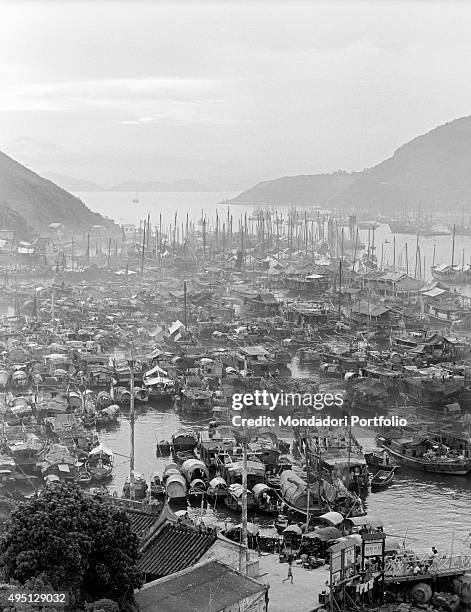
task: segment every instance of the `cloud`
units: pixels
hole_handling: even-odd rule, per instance
[[[63,151],[63,147],[55,142],[51,142],[38,140],[31,137],[25,137],[18,137],[11,142],[8,147],[9,151],[17,154],[30,155],[53,155]]]
[[[206,78],[189,78],[150,77],[135,79],[128,78],[42,83],[23,85],[5,91],[0,102],[0,110],[12,112],[27,111],[58,111],[69,112],[113,110],[125,115],[118,123],[132,125],[155,123],[181,124],[186,123],[209,123],[230,122],[238,117],[235,108],[226,92],[232,89],[231,84],[222,80],[214,80]]]

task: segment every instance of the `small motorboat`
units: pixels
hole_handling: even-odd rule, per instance
[[[384,469],[389,470],[392,466],[397,470],[399,469],[399,465],[394,458],[390,455],[386,449],[379,448],[373,451],[365,452],[364,455],[366,462],[369,466],[375,467],[379,469]]]
[[[380,470],[375,474],[371,480],[370,484],[371,486],[371,490],[376,490],[385,488],[390,485],[393,481],[394,477],[395,467],[388,470]]]

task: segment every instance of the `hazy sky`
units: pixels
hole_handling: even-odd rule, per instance
[[[0,149],[39,172],[52,171],[97,181],[107,186],[127,179],[162,180],[193,178],[230,188],[246,188],[253,182],[290,174],[362,169],[390,156],[396,147],[443,122],[471,113],[471,4],[464,2],[293,2],[158,2],[68,1],[0,2]]]

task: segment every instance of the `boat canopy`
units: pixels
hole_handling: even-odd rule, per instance
[[[257,499],[265,492],[273,492],[273,489],[271,488],[267,485],[263,483],[257,483],[252,489],[255,498]]]
[[[265,472],[265,465],[258,461],[253,461],[249,460],[246,462],[247,466],[247,474],[253,475],[264,476]],[[236,461],[231,464],[226,464],[228,471],[238,476],[242,475],[244,467],[242,461]]]
[[[303,537],[309,539],[316,539],[323,542],[332,540],[336,540],[342,536],[342,532],[338,529],[332,526],[326,527],[319,527],[312,531],[304,535]]]
[[[206,485],[204,481],[201,479],[197,478],[192,481],[191,480],[190,487],[192,489],[201,489],[206,490]]]
[[[343,515],[338,512],[331,511],[324,514],[319,517],[321,519],[329,523],[333,526],[336,526],[340,524],[344,521],[344,519]]]
[[[242,497],[243,492],[243,488],[241,484],[237,483],[233,484],[228,487],[228,491],[234,498],[238,499]]]
[[[356,517],[349,517],[344,520],[349,521],[352,525],[358,527],[364,526],[379,527],[383,527],[382,521],[370,516],[360,516]]]
[[[218,476],[214,478],[209,482],[209,486],[213,488],[219,487],[223,488],[227,488],[227,483],[222,477]]]
[[[184,478],[181,474],[174,473],[170,475],[169,475],[165,483],[166,490],[168,490],[172,484],[176,483],[181,486],[182,491],[186,493],[187,487],[186,482]]]
[[[113,458],[113,451],[101,443],[99,445],[92,449],[89,453],[89,457],[92,456],[100,456],[104,455],[110,458]]]
[[[171,463],[166,466],[163,473],[162,480],[164,480],[169,477],[176,474],[181,475],[179,467],[174,463]]]
[[[194,473],[198,470],[208,478],[209,477],[209,473],[208,469],[204,463],[200,460],[195,458],[196,459],[188,459],[184,461],[181,467],[181,471],[184,476],[188,482],[192,482]]]

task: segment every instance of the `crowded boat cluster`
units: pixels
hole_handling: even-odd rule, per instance
[[[273,553],[310,569],[330,562],[337,551],[350,550],[351,564],[342,551],[341,579],[331,575],[331,598],[348,583],[359,600],[378,590],[378,575],[398,588],[398,575],[408,584],[439,567],[438,560],[423,563],[384,533],[382,522],[368,516],[365,499],[373,491],[387,489],[398,470],[409,469],[449,476],[470,474],[471,365],[468,338],[471,309],[468,297],[440,280],[426,281],[418,243],[414,277],[397,254],[388,264],[376,255],[375,223],[314,211],[278,212],[267,207],[233,219],[231,214],[211,220],[202,212],[199,223],[176,219],[169,228],[151,227],[150,216],[137,227],[123,227],[121,235],[105,236],[94,227],[92,252],[90,234],[80,239],[57,232],[41,242],[41,257],[32,257],[13,247],[2,258],[4,270],[1,298],[4,311],[0,328],[0,475],[4,523],[18,502],[57,482],[75,482],[94,494],[110,494],[116,504],[125,498],[146,512],[170,514],[190,530],[206,521],[240,546]],[[167,439],[155,430],[155,453],[165,467],[147,476],[135,470],[135,421],[141,411],[156,407],[183,415],[192,425],[177,430]],[[100,435],[123,422],[130,423],[129,468],[125,482],[115,481],[116,450],[104,443]],[[272,406],[234,406],[233,398],[265,391],[271,394],[342,399],[319,407],[302,402]],[[272,424],[262,418],[263,427],[235,427],[234,416],[265,417],[275,414],[285,419]],[[366,424],[374,440],[368,449],[361,443],[359,429]],[[367,540],[381,543],[374,556],[364,553]],[[231,518],[222,524],[214,513],[222,506]],[[293,363],[309,370],[309,376],[293,376]],[[312,416],[322,423],[306,426]]]

